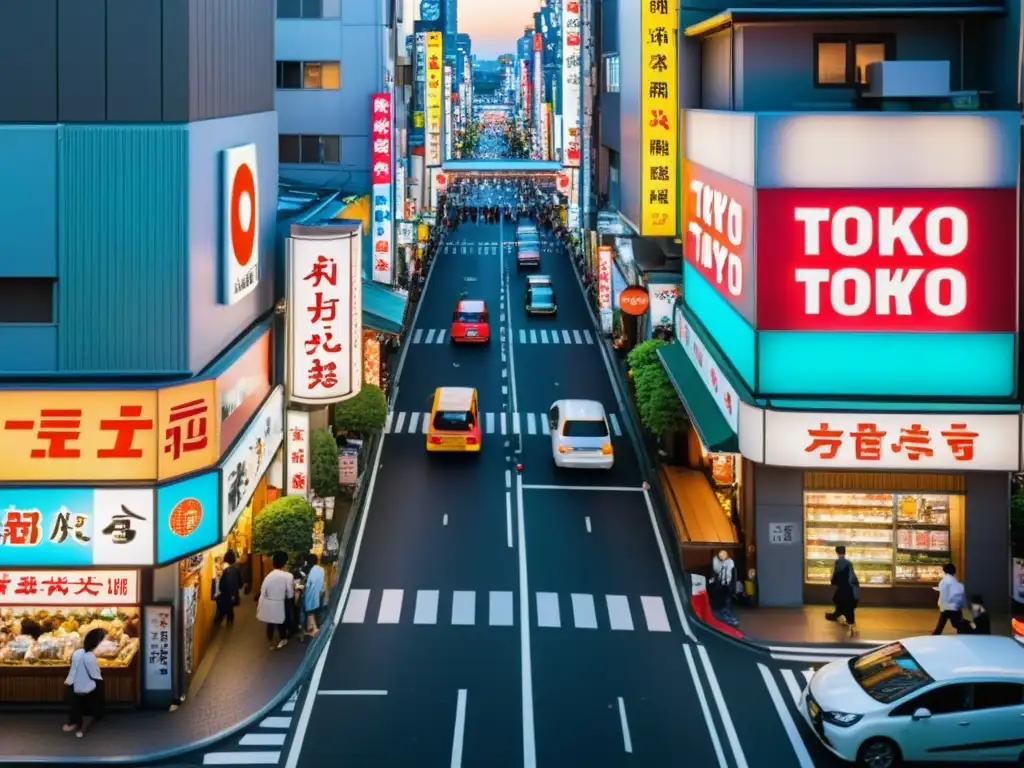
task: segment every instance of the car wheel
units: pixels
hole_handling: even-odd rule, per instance
[[[897,768],[902,762],[902,757],[899,747],[891,739],[878,737],[870,739],[863,743],[858,751],[856,764],[865,768]]]

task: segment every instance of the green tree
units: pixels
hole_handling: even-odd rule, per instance
[[[252,529],[252,545],[255,552],[262,555],[270,555],[278,551],[286,551],[293,562],[296,556],[309,551],[312,547],[315,512],[313,508],[304,498],[297,496],[283,496],[268,504],[253,520]]]
[[[660,360],[657,354],[657,350],[666,344],[666,341],[658,339],[651,339],[642,342],[632,349],[627,356],[627,362],[630,368],[634,371],[652,365],[661,366]]]
[[[387,415],[387,401],[382,389],[374,385],[363,383],[360,393],[351,399],[336,404],[334,412],[335,420],[335,425],[337,429],[365,436],[378,431],[383,428]]]
[[[339,493],[340,489],[338,481],[338,448],[336,440],[329,430],[323,429],[312,430],[310,437],[310,482],[313,492],[317,497],[326,499],[336,497]]]
[[[642,422],[651,433],[658,435],[665,435],[686,424],[687,419],[685,410],[674,388],[656,354],[657,348],[667,342],[652,340],[639,345],[630,353],[629,360],[631,367],[637,408]]]

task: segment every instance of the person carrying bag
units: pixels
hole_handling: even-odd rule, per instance
[[[95,628],[85,635],[82,648],[77,650],[72,654],[69,673],[65,681],[69,696],[69,711],[68,722],[62,727],[65,732],[75,731],[76,737],[81,738],[85,735],[84,718],[89,715],[93,722],[102,717],[103,703],[102,675],[94,652],[107,635],[102,628]]]

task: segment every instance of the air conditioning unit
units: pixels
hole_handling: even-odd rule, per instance
[[[906,99],[929,98],[947,98],[951,95],[950,84],[950,61],[883,61],[869,64],[867,68],[867,87],[861,96],[865,98],[891,98]]]

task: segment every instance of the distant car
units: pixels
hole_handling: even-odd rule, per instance
[[[528,315],[553,315],[557,313],[557,305],[555,292],[549,280],[536,283],[529,281],[526,291],[525,310]]]
[[[825,747],[841,759],[872,768],[894,768],[904,761],[932,761],[958,763],[1024,761],[1024,646],[1010,638],[982,635],[908,637],[853,658],[831,662],[814,673],[800,700],[801,715]]]
[[[431,452],[480,452],[482,435],[479,414],[478,394],[476,389],[465,387],[439,387],[435,391],[427,426],[426,451]]]
[[[480,300],[468,300],[462,299],[457,302],[456,308],[453,313],[450,331],[450,338],[453,343],[467,342],[472,343],[486,343],[490,341],[489,314],[485,302]]]
[[[611,469],[614,464],[614,454],[604,407],[599,402],[590,400],[567,400],[556,401],[549,410],[548,423],[552,445],[552,455],[555,466],[561,468],[578,468]]]
[[[517,249],[517,267],[531,266],[537,268],[540,264],[540,240],[537,228],[532,225],[520,225],[517,229],[516,241]]]

